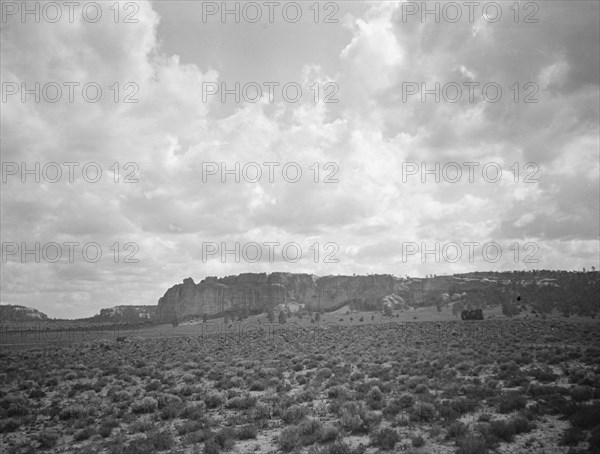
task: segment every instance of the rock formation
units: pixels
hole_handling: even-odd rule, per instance
[[[197,284],[191,277],[167,290],[163,297],[159,299],[154,321],[163,322],[179,321],[189,317],[218,316],[228,312],[252,314],[263,313],[282,305],[293,303],[304,306],[314,311],[332,311],[346,305],[352,310],[382,310],[384,304],[391,304],[395,308],[404,308],[447,304],[459,302],[467,309],[474,309],[501,304],[519,294],[526,304],[543,312],[551,311],[552,307],[593,316],[600,311],[597,295],[600,281],[598,272],[586,273],[541,270],[534,272],[485,272],[423,278],[401,278],[386,274],[375,275],[331,276],[317,277],[313,275],[276,272],[271,274],[261,273],[248,273],[220,278],[208,277]],[[577,307],[570,308],[570,301],[578,301]]]
[[[19,305],[0,305],[0,322],[16,322],[33,321],[48,320],[48,316],[44,313],[41,312],[36,309]]]
[[[96,321],[125,322],[137,322],[145,320],[151,320],[155,318],[156,306],[140,305],[121,305],[110,308],[101,309],[100,313],[91,318]]]
[[[209,277],[196,284],[192,278],[184,279],[183,283],[172,286],[158,302],[156,318],[160,321],[180,320],[190,316],[214,315],[245,310],[249,313],[261,313],[274,308],[280,304],[295,303],[305,305],[312,310],[330,311],[347,304],[353,307],[380,309],[382,298],[402,290],[402,280],[389,275],[349,276],[335,276],[317,277],[307,274],[299,274],[275,272],[270,274],[262,273],[248,273],[221,278]]]

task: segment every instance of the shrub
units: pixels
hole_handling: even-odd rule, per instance
[[[373,386],[367,394],[366,398],[366,402],[369,407],[374,410],[378,410],[382,408],[384,404],[384,396],[381,390],[378,386]]]
[[[158,380],[153,380],[147,384],[145,388],[145,390],[149,392],[151,391],[155,391],[161,389],[162,385],[160,381]]]
[[[511,411],[518,410],[525,408],[527,400],[524,396],[517,392],[508,392],[498,397],[498,409],[500,413],[510,413]]]
[[[517,415],[511,419],[511,422],[514,426],[516,434],[525,433],[531,432],[535,427],[535,424],[531,422],[523,415]]]
[[[440,418],[446,421],[452,421],[457,419],[461,414],[453,407],[451,402],[443,402],[438,408]]]
[[[359,447],[353,450],[348,444],[341,440],[339,440],[329,445],[327,449],[323,454],[360,454],[364,453],[364,448],[362,449]]]
[[[491,418],[491,415],[488,413],[481,413],[479,416],[478,421],[481,422],[489,422]]]
[[[151,397],[147,396],[140,401],[134,402],[131,406],[131,410],[135,413],[150,413],[156,410],[158,406],[158,401]]]
[[[220,406],[222,402],[222,396],[219,394],[215,393],[211,393],[206,397],[205,401],[206,407],[210,409],[214,409]]]
[[[573,426],[584,430],[588,430],[597,425],[600,424],[600,402],[596,402],[591,405],[582,405],[578,406],[575,412],[570,416],[570,420]]]
[[[43,390],[39,389],[32,389],[29,394],[29,398],[41,398],[46,396],[46,394]]]
[[[316,378],[320,381],[324,381],[324,380],[329,378],[333,375],[333,371],[330,368],[326,367],[325,368],[319,369],[316,375]]]
[[[194,432],[191,432],[185,435],[184,442],[188,445],[192,444],[196,444],[210,441],[216,444],[214,440],[214,434],[208,429],[198,431]],[[216,448],[220,449],[217,443]]]
[[[111,435],[112,431],[112,427],[103,426],[99,426],[101,427],[98,430],[98,434],[104,438],[108,438]]]
[[[240,440],[256,439],[258,432],[258,428],[254,425],[245,425],[237,429],[236,434],[236,438]]]
[[[173,419],[177,417],[181,412],[183,404],[181,403],[171,402],[161,409],[159,414],[161,419],[166,420]]]
[[[90,438],[94,433],[93,429],[89,427],[88,427],[79,431],[74,434],[74,440],[78,441],[82,441]]]
[[[227,401],[225,405],[226,408],[231,409],[245,410],[253,407],[256,403],[256,398],[249,395],[235,397]]]
[[[364,407],[363,403],[351,402],[345,402],[339,410],[340,422],[342,426],[353,433],[369,433],[372,427],[378,425],[381,419],[378,415],[372,412],[367,412]]]
[[[394,429],[388,428],[384,428],[371,433],[370,437],[372,444],[385,450],[392,450],[400,438],[398,434]]]
[[[308,407],[299,405],[294,405],[282,410],[280,414],[281,418],[285,423],[290,424],[296,424],[306,416],[308,415],[309,411]]]
[[[402,409],[406,409],[410,408],[414,405],[415,401],[415,399],[413,395],[409,393],[404,393],[398,398],[399,402],[402,407]]]
[[[225,427],[220,430],[214,437],[214,439],[220,447],[221,449],[226,451],[232,448],[234,444],[235,440],[235,432],[232,428]]]
[[[249,386],[250,391],[264,391],[267,387],[267,385],[266,380],[262,379],[260,380],[256,380],[251,383],[250,388]]]
[[[548,368],[544,369],[537,368],[530,371],[529,374],[538,381],[548,383],[553,382],[559,377]]]
[[[130,393],[126,391],[117,391],[113,393],[112,394],[111,398],[113,402],[125,402],[129,401],[132,397],[131,393]]]
[[[181,413],[181,417],[193,420],[203,420],[205,413],[205,406],[204,402],[195,402],[185,407]]]
[[[566,429],[561,438],[560,445],[566,445],[570,446],[577,445],[581,441],[585,440],[585,433],[580,429],[576,427],[571,427]]]
[[[388,401],[382,411],[384,416],[388,419],[391,419],[403,410],[403,407],[399,399],[393,399]]]
[[[271,408],[264,404],[259,403],[251,410],[250,415],[251,417],[258,426],[262,428],[266,428],[271,417]]]
[[[487,454],[488,451],[485,440],[481,437],[469,434],[464,437],[460,438],[457,442],[457,448],[456,454]]]
[[[478,402],[471,398],[459,398],[452,401],[451,405],[459,414],[463,414],[467,413],[472,412],[477,408]]]
[[[318,419],[307,418],[300,422],[301,423],[297,426],[302,445],[307,446],[312,444],[320,440],[323,429],[322,423]]]
[[[5,397],[0,400],[0,408],[4,409],[2,417],[23,416],[29,414],[29,404],[28,400],[20,396],[9,396],[11,395]]]
[[[203,454],[219,454],[220,450],[219,444],[212,438],[210,438],[206,440],[203,451]]]
[[[203,425],[203,423],[196,420],[187,420],[181,425],[177,426],[177,431],[179,435],[184,435],[192,432],[196,432],[202,429]]]
[[[418,384],[417,384],[414,390],[416,394],[427,394],[429,393],[429,389],[426,384],[420,383]]]
[[[83,406],[79,405],[75,405],[73,406],[69,406],[61,410],[59,414],[59,419],[64,420],[75,419],[80,418],[87,414],[86,410]]]
[[[45,430],[40,432],[38,436],[38,440],[41,444],[41,448],[46,449],[54,447],[57,443],[60,435],[56,432],[51,430]]]
[[[282,450],[287,452],[291,451],[295,448],[300,445],[300,438],[298,430],[295,425],[290,427],[284,428],[280,435],[278,440],[280,446]]]
[[[434,405],[430,403],[426,402],[418,402],[413,408],[410,414],[411,420],[416,421],[429,422],[434,420],[436,415],[436,410]]]
[[[192,374],[188,372],[187,372],[182,375],[181,380],[186,383],[193,383],[196,379],[196,377]]]
[[[570,391],[571,398],[575,401],[580,402],[590,400],[593,396],[593,388],[586,386],[578,386],[573,387]]]
[[[500,420],[498,421],[493,421],[490,423],[489,430],[490,434],[499,439],[506,442],[513,442],[514,438],[516,432],[514,424],[509,421],[504,421]]]
[[[467,427],[463,422],[459,421],[455,421],[449,425],[448,430],[446,437],[447,439],[458,438],[463,437],[467,432]]]
[[[110,418],[101,422],[100,429],[99,427],[98,433],[104,438],[108,438],[112,432],[112,429],[119,426],[119,422],[115,419],[114,418]]]
[[[0,433],[14,432],[16,430],[20,427],[20,423],[16,420],[12,418],[10,418],[0,423]]]
[[[172,404],[180,404],[182,403],[182,399],[176,395],[175,394],[167,393],[162,393],[157,396],[158,409],[162,409]]]
[[[373,386],[371,388],[367,394],[367,398],[370,399],[377,401],[381,401],[383,398],[383,394],[381,390],[378,386]]]
[[[361,371],[354,371],[350,376],[350,381],[357,381],[361,380],[365,377],[365,373]]]
[[[332,399],[339,399],[350,400],[352,395],[351,391],[346,388],[346,387],[338,385],[328,388],[327,393],[328,397]]]
[[[413,447],[418,448],[419,448],[425,445],[425,441],[422,436],[416,436],[412,438],[411,442]]]
[[[341,435],[339,429],[335,426],[331,424],[326,424],[321,431],[320,443],[327,443],[332,442],[338,439]]]
[[[138,419],[130,424],[128,429],[129,433],[135,434],[134,433],[146,432],[153,428],[154,426],[150,420],[146,419]]]
[[[590,449],[591,452],[600,452],[600,425],[598,425],[591,431],[591,435],[589,439]]]

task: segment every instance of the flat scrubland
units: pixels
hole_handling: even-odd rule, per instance
[[[20,342],[22,334],[16,335],[0,349],[0,452],[5,453],[57,452],[64,453],[271,453],[280,452],[326,454],[394,452],[411,453],[600,453],[600,327],[597,321],[521,318],[512,320],[488,312],[484,321],[449,320],[447,314],[438,314],[434,311],[408,311],[390,319],[374,313],[324,314],[318,325],[307,320],[289,319],[287,325],[267,324],[264,316],[244,320],[245,328],[214,329],[222,320],[172,327],[167,325],[120,332],[128,338],[118,343],[111,331],[76,341],[68,336],[60,342]]]

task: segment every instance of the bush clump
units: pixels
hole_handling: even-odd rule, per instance
[[[243,440],[256,439],[258,433],[258,429],[256,425],[251,424],[249,425],[245,425],[241,427],[236,430],[236,438],[240,440]]]
[[[457,440],[457,448],[456,454],[488,454],[488,450],[485,439],[483,437],[472,435],[474,434],[469,434]]]
[[[52,430],[43,430],[38,436],[38,440],[41,444],[40,448],[47,449],[54,447],[57,443],[59,439],[59,434]]]
[[[390,450],[394,449],[395,445],[400,439],[399,434],[394,429],[388,428],[384,428],[379,430],[375,431],[370,434],[370,437],[372,444],[384,450]]]
[[[381,417],[375,413],[366,410],[363,403],[351,402],[346,402],[340,407],[338,411],[342,427],[356,434],[359,433],[368,433],[381,422]]]
[[[300,436],[297,427],[291,426],[283,429],[278,439],[279,445],[283,451],[287,452],[291,451],[295,448],[300,445]]]
[[[284,409],[280,413],[281,418],[285,423],[290,424],[296,424],[306,416],[307,416],[309,412],[309,408],[305,406],[297,405],[293,405],[289,407]]]
[[[15,419],[13,418],[9,418],[0,423],[0,433],[14,432],[15,431],[20,427],[20,423]]]
[[[436,416],[436,410],[434,405],[428,402],[418,402],[412,409],[410,413],[410,419],[414,421],[427,422],[433,421]]]
[[[527,402],[526,398],[517,392],[510,392],[500,395],[498,401],[498,408],[499,412],[504,414],[509,413],[515,410],[519,410],[525,408]]]
[[[142,400],[134,402],[131,406],[132,412],[137,413],[152,413],[157,409],[158,405],[158,401],[152,397],[146,396]]]
[[[446,437],[447,439],[460,438],[466,435],[467,431],[467,426],[461,421],[455,421],[449,425]]]

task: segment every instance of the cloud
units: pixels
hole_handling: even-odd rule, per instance
[[[565,6],[564,2],[543,3],[537,25],[505,20],[493,24],[483,20],[438,23],[402,20],[402,2],[348,4],[339,24],[298,25],[290,35],[291,25],[252,29],[251,47],[236,27],[209,27],[215,40],[208,40],[191,16],[176,21],[178,8],[140,1],[139,23],[8,23],[2,30],[2,80],[28,83],[56,81],[97,82],[104,90],[98,103],[83,102],[79,86],[75,103],[21,102],[17,95],[1,106],[3,162],[79,162],[73,183],[11,179],[1,188],[3,242],[95,242],[102,246],[103,258],[95,264],[78,255],[74,263],[22,263],[14,257],[2,266],[2,302],[33,306],[54,316],[89,316],[105,307],[120,304],[154,304],[167,288],[185,277],[277,270],[323,274],[382,272],[413,275],[504,268],[574,268],[598,263],[598,159],[599,109],[597,5]],[[255,103],[220,103],[218,96],[203,100],[202,83],[254,79],[272,80],[282,74],[295,77],[304,90],[301,102],[262,99]],[[496,262],[427,263],[401,260],[403,242],[499,242],[506,253]],[[257,263],[203,261],[202,243],[271,242],[302,244],[304,259],[298,263],[263,260]],[[420,93],[405,99],[406,82],[434,87],[455,82],[463,91],[458,103],[421,101]],[[459,182],[421,180],[420,174],[403,180],[403,164],[410,162],[433,168],[455,162],[463,171]],[[514,263],[510,247],[514,242],[539,244],[539,264]],[[481,88],[491,81],[502,87],[502,98],[496,103],[484,100]],[[96,183],[87,182],[81,173],[84,163],[97,163],[103,173]],[[241,182],[233,182],[234,175],[206,175],[207,164],[233,170],[238,163]],[[292,184],[281,173],[286,164],[302,168],[302,179]],[[323,263],[324,243],[336,243],[338,263]],[[490,162],[503,170],[497,182],[489,182],[481,170]],[[256,163],[263,175],[256,183],[244,178],[248,163]],[[331,94],[336,103],[313,102],[315,81],[319,87],[319,99]],[[310,247],[319,242],[321,257],[315,264]],[[267,176],[269,162],[277,162],[272,183]],[[479,163],[470,182],[467,162]],[[470,101],[467,82],[478,82]],[[256,46],[267,37],[276,48]],[[206,49],[194,45],[201,35]],[[138,263],[123,261],[132,253]],[[179,28],[186,41],[173,35]],[[123,103],[125,95],[139,102]],[[248,56],[248,46],[259,53]],[[116,81],[120,102],[115,102]]]

